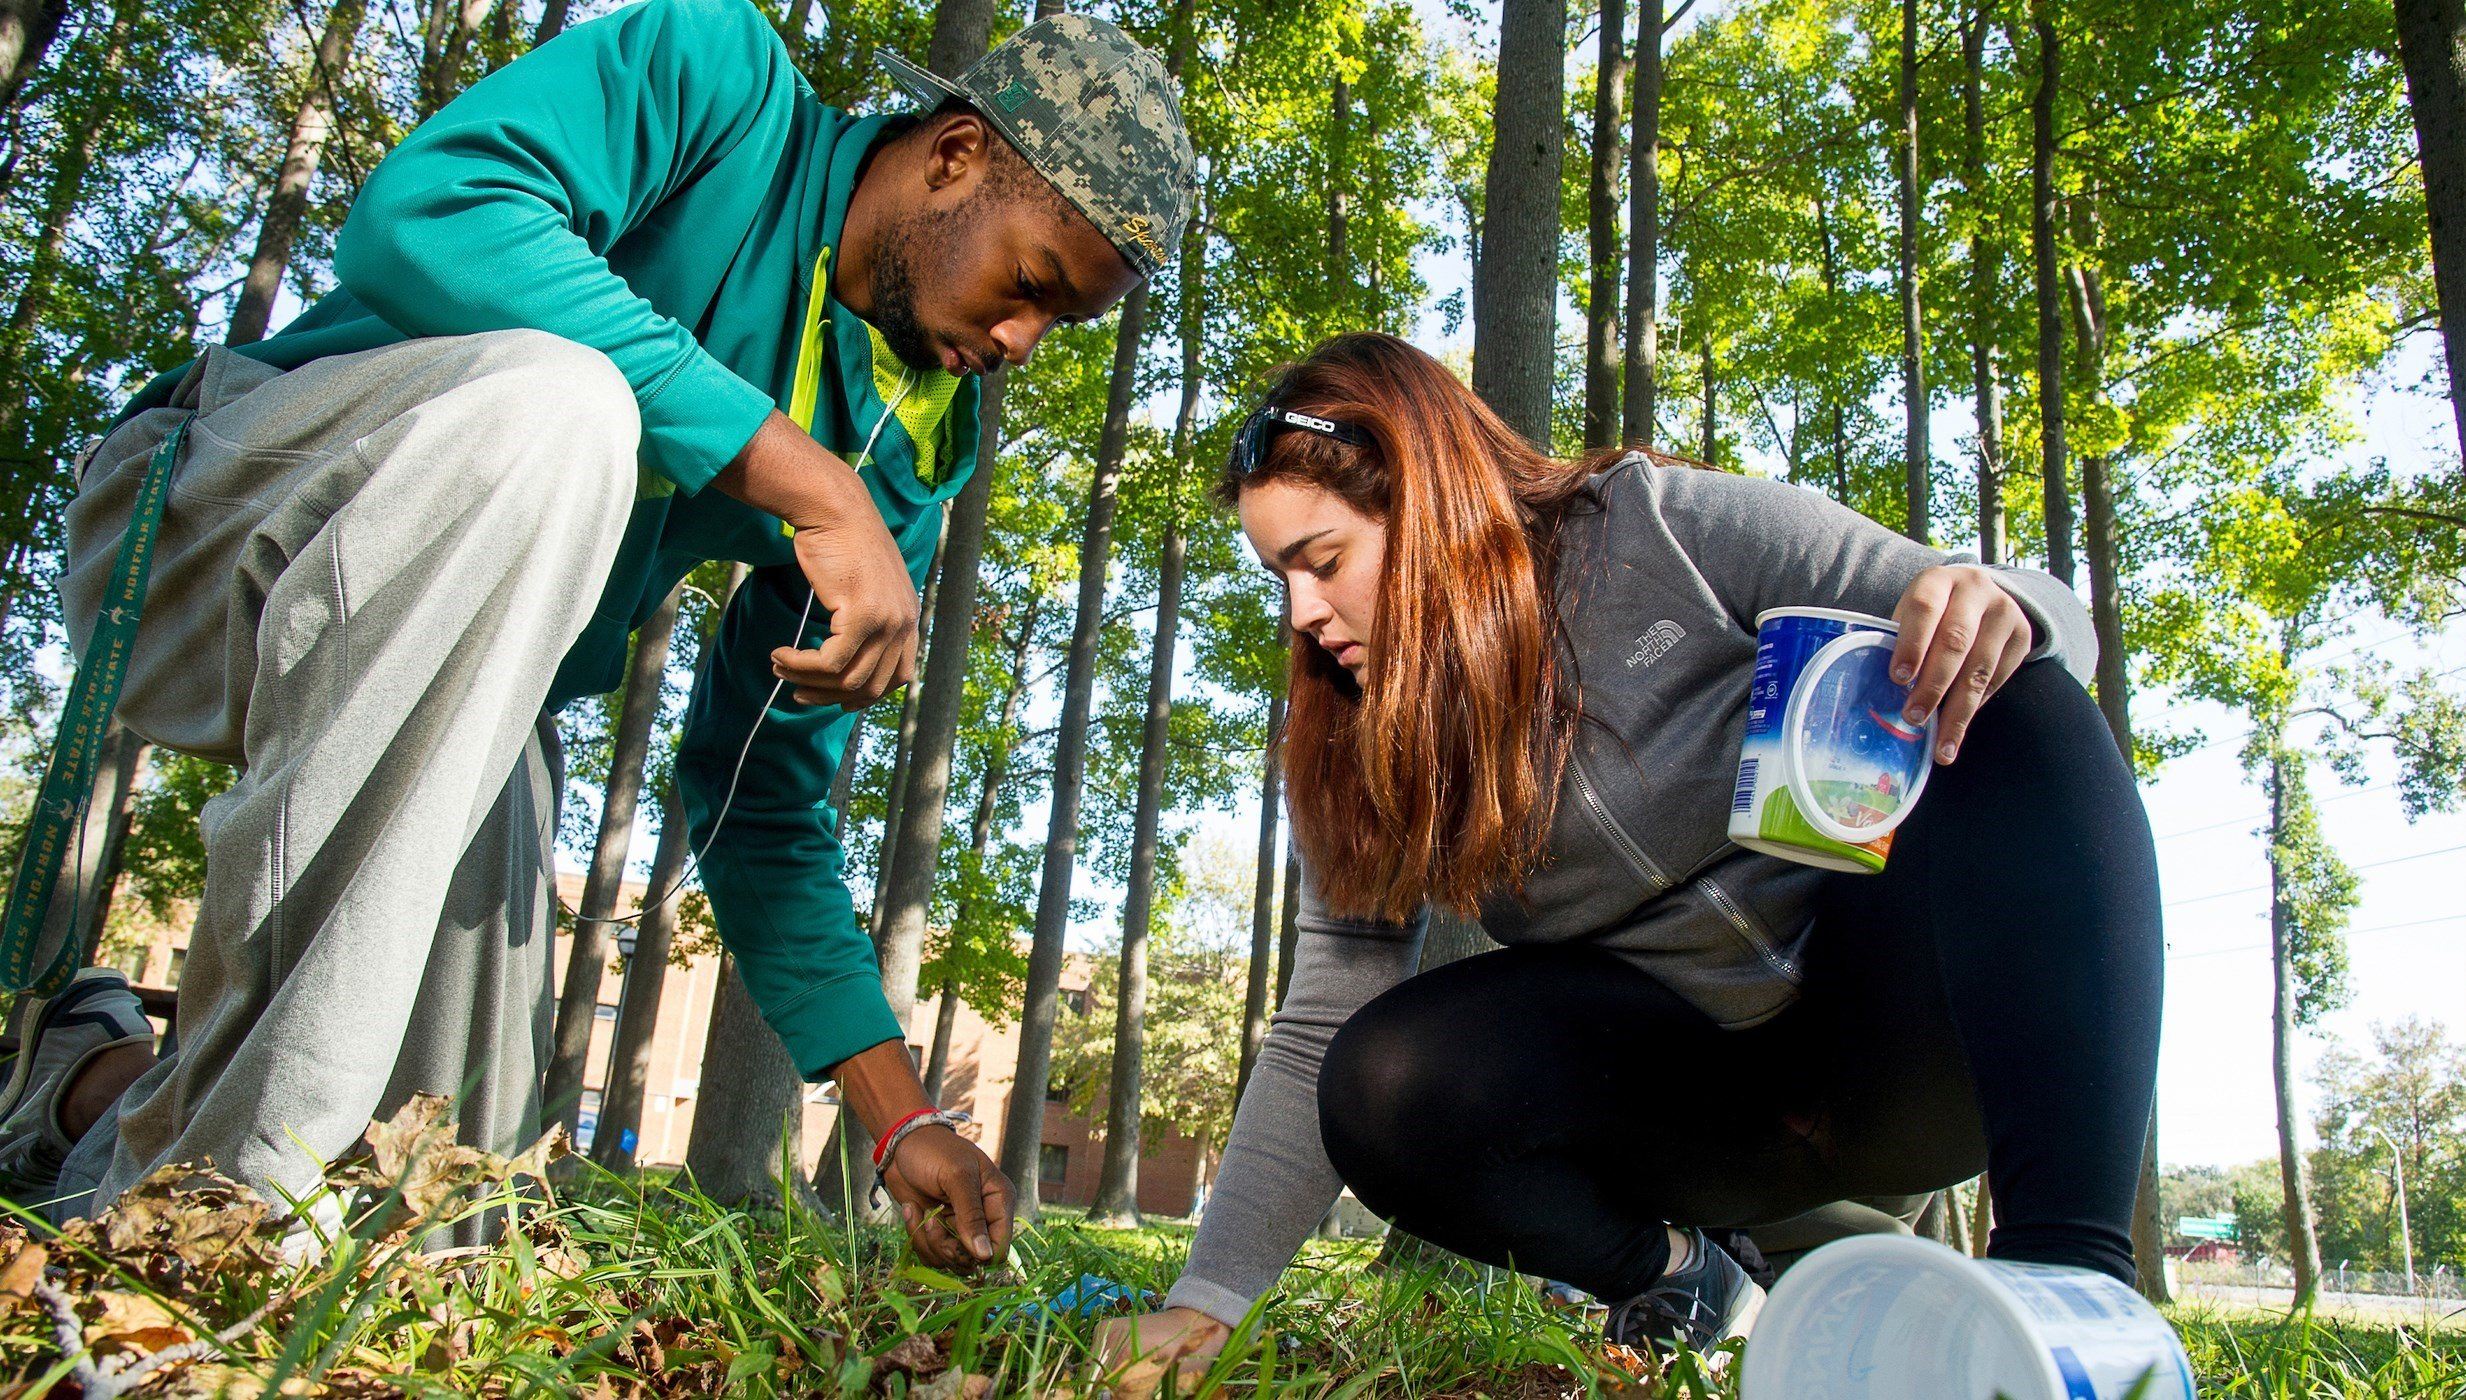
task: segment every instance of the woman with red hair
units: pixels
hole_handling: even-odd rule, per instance
[[[1282,375],[1244,427],[1221,487],[1263,563],[1287,587],[1293,639],[1282,755],[1304,883],[1295,969],[1238,1113],[1188,1265],[1160,1314],[1110,1324],[1107,1351],[1205,1356],[1269,1289],[1344,1186],[1397,1227],[1468,1258],[1575,1283],[1607,1302],[1612,1340],[1709,1347],[1746,1331],[1763,1296],[1754,1234],[1845,1202],[1914,1197],[1987,1173],[1997,1220],[1989,1255],[2133,1276],[2129,1221],[2156,1069],[2162,957],[2154,850],[2132,777],[2083,687],[2096,643],[2071,590],[2043,573],[1959,562],[1805,490],[1628,452],[1571,463],[1539,454],[1436,361],[1392,336],[1336,338]],[[1903,720],[1937,719],[1934,775],[1877,874],[1838,874],[1740,848],[1727,839],[1760,612],[1811,606],[1890,616],[1899,626],[1891,677],[1913,687]],[[1474,914],[1503,948],[1414,975],[1431,906]]]

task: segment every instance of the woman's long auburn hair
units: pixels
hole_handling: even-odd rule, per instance
[[[1573,687],[1562,677],[1553,573],[1558,523],[1600,460],[1565,462],[1539,452],[1438,361],[1394,336],[1357,332],[1333,338],[1281,373],[1269,397],[1283,407],[1366,429],[1373,445],[1359,448],[1309,431],[1279,430],[1247,476],[1228,469],[1216,493],[1229,506],[1245,490],[1280,480],[1324,488],[1388,529],[1377,619],[1361,684],[1308,636],[1292,637],[1282,759],[1295,838],[1323,902],[1339,916],[1403,919],[1429,900],[1467,911],[1491,890],[1518,891],[1544,848],[1572,727]]]

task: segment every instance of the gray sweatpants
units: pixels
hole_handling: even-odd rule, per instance
[[[542,332],[511,331],[409,342],[281,371],[212,349],[179,386],[177,405],[132,418],[96,446],[67,517],[67,566],[58,583],[73,648],[82,648],[149,455],[178,420],[195,410],[157,541],[147,602],[118,713],[131,730],[162,746],[240,766],[242,777],[202,813],[207,875],[177,994],[178,1052],[146,1072],[71,1154],[55,1219],[90,1213],[163,1163],[205,1160],[264,1191],[302,1195],[369,1124],[421,1089],[457,1099],[465,1143],[508,1152],[539,1130],[539,1072],[548,1044],[554,901],[551,854],[560,779],[541,740],[542,709],[557,666],[597,603],[635,494],[638,417],[630,388],[604,355]]]

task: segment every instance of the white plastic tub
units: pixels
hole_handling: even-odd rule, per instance
[[[2196,1392],[2188,1361],[2172,1328],[2144,1298],[2110,1277],[2086,1270],[1974,1260],[1930,1240],[1882,1235],[1844,1239],[1813,1252],[1785,1273],[1761,1312],[1745,1353],[1743,1400],[2122,1400],[2137,1393],[2137,1400],[2192,1400]]]

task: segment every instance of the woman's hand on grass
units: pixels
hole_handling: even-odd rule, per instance
[[[1904,594],[1893,616],[1900,632],[1891,667],[1895,683],[1912,686],[1903,718],[1918,725],[1940,709],[1935,757],[1938,762],[1951,763],[1976,712],[2025,662],[2034,644],[2032,626],[2025,612],[1982,565],[1936,565],[1916,576]]]
[[[978,1147],[939,1124],[917,1129],[902,1140],[881,1172],[885,1188],[899,1205],[909,1236],[919,1256],[938,1267],[965,1273],[1003,1258],[1012,1235],[1014,1191],[1006,1176]]]
[[[1097,1329],[1094,1351],[1106,1382],[1116,1396],[1150,1397],[1169,1373],[1190,1374],[1202,1373],[1220,1352],[1231,1331],[1222,1321],[1195,1309],[1174,1307],[1143,1315],[1105,1320]]]

